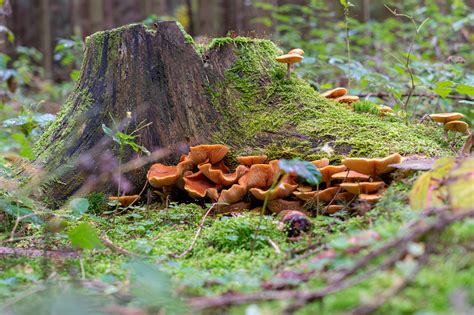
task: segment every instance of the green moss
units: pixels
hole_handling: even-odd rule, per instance
[[[390,120],[366,113],[357,113],[348,107],[323,98],[306,82],[293,74],[290,80],[285,79],[285,66],[276,62],[274,58],[282,52],[271,41],[238,37],[214,39],[209,46],[209,50],[229,43],[234,45],[237,59],[232,67],[226,71],[224,80],[210,87],[210,99],[223,116],[223,122],[220,130],[215,136],[215,141],[226,142],[241,153],[251,153],[256,147],[273,157],[285,156],[312,159],[330,156],[332,160],[338,160],[344,156],[357,156],[380,157],[396,151],[403,155],[414,154],[423,154],[429,156],[439,156],[449,154],[448,146],[439,128],[417,124],[407,124],[396,119]],[[331,156],[327,151],[333,151]]]

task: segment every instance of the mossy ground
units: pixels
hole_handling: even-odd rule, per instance
[[[237,59],[233,66],[226,71],[224,80],[210,87],[211,98],[224,117],[221,132],[215,135],[215,141],[230,144],[246,153],[262,151],[273,158],[294,157],[314,159],[328,156],[327,150],[322,150],[325,144],[329,150],[334,150],[333,161],[345,156],[381,157],[396,151],[403,155],[414,154],[421,154],[429,156],[439,156],[448,154],[448,146],[442,135],[442,128],[412,123],[406,124],[405,120],[396,117],[384,118],[370,113],[353,111],[349,106],[336,103],[323,98],[306,82],[293,74],[289,80],[285,78],[286,66],[276,62],[275,57],[282,53],[271,41],[238,37],[234,38],[213,39],[208,49],[213,49],[226,44],[233,45]]]
[[[207,220],[203,231],[190,255],[179,259],[164,259],[168,253],[180,253],[187,249],[206,210],[194,204],[173,204],[167,209],[137,207],[126,213],[113,217],[87,215],[77,222],[71,222],[68,230],[81,222],[90,222],[100,231],[104,231],[114,244],[143,256],[145,261],[159,266],[160,270],[171,276],[173,287],[184,295],[207,295],[231,291],[248,292],[260,291],[262,282],[274,279],[276,274],[283,269],[298,271],[303,261],[298,261],[294,251],[316,243],[341,246],[341,240],[367,229],[376,230],[383,240],[372,244],[376,246],[403,231],[399,228],[418,214],[406,205],[406,195],[410,188],[411,181],[395,183],[391,186],[378,206],[364,216],[346,213],[312,218],[314,225],[311,233],[296,241],[290,241],[278,227],[276,219],[270,216],[264,218],[253,254],[251,249],[256,227],[260,219],[256,214],[246,213],[238,217],[212,217]],[[474,254],[467,249],[474,236],[474,220],[470,219],[454,225],[444,233],[438,245],[446,250],[433,255],[413,284],[382,307],[378,314],[409,314],[417,312],[434,313],[453,313],[452,297],[456,294],[467,293],[467,303],[474,303],[474,289],[472,281],[474,274]],[[324,305],[316,302],[305,307],[297,314],[336,314],[372,298],[395,283],[411,266],[401,263],[389,271],[379,272],[361,284],[330,296],[324,300]],[[96,279],[120,289],[129,280],[131,258],[108,250],[84,252],[82,260],[86,279]],[[23,288],[40,283],[45,266],[43,259],[1,257],[0,296],[5,300]],[[80,278],[81,268],[78,259],[62,261],[49,261],[47,265],[53,282]],[[356,256],[349,254],[344,254],[327,265],[303,267],[307,270],[322,268],[308,284],[300,284],[302,288],[310,289],[324,286],[326,271],[351,263]],[[19,245],[27,247],[36,246],[44,241],[42,228],[32,226],[29,233],[39,239],[22,241]],[[274,302],[258,304],[262,314],[278,314],[285,303]],[[61,233],[47,239],[52,248],[67,246],[68,242],[65,234]],[[229,314],[243,314],[247,305],[229,309]],[[280,248],[280,254],[269,244],[269,238]]]

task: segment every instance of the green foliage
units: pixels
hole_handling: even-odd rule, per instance
[[[84,249],[100,249],[104,248],[104,247],[98,236],[96,229],[89,224],[85,223],[82,223],[77,226],[69,230],[68,235],[72,245]]]
[[[89,203],[89,212],[96,215],[99,215],[103,213],[108,210],[108,201],[106,197],[103,193],[95,192],[89,193],[86,197]]]

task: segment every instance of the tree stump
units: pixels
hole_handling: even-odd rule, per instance
[[[271,41],[239,37],[214,39],[207,47],[195,45],[176,22],[158,22],[156,31],[137,24],[95,34],[87,38],[81,74],[74,91],[54,121],[40,138],[35,147],[38,158],[34,163],[43,168],[48,175],[43,190],[52,199],[63,200],[78,192],[85,182],[92,178],[94,190],[108,193],[117,192],[117,187],[112,184],[114,178],[101,179],[101,173],[117,166],[119,160],[124,164],[140,156],[127,145],[123,148],[103,131],[103,125],[129,134],[145,123],[149,125],[135,133],[137,143],[151,151],[161,150],[160,163],[176,163],[180,155],[187,152],[189,146],[205,143],[223,143],[229,145],[235,153],[267,153],[271,158],[294,157],[314,159],[330,155],[334,161],[345,155],[368,156],[380,156],[396,151],[402,154],[418,153],[431,156],[446,154],[448,149],[438,129],[419,125],[406,125],[400,121],[383,120],[379,117],[365,113],[356,113],[346,106],[323,99],[307,82],[294,76],[289,80],[285,79],[285,67],[273,60],[281,51]],[[138,192],[144,186],[147,165],[124,173],[128,192]]]

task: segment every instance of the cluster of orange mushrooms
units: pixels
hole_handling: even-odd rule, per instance
[[[305,212],[309,202],[317,205],[324,213],[334,213],[348,207],[352,201],[360,201],[372,204],[379,200],[386,186],[381,176],[394,170],[391,164],[401,163],[402,157],[397,153],[381,159],[347,158],[342,161],[342,165],[330,165],[327,158],[311,162],[321,171],[322,181],[318,186],[311,186],[300,183],[293,174],[284,174],[276,186],[270,189],[276,178],[281,175],[278,160],[267,161],[267,156],[240,156],[236,158],[239,164],[232,173],[222,160],[229,151],[228,146],[216,144],[217,145],[202,145],[191,147],[188,155],[183,155],[177,165],[170,166],[159,163],[152,165],[147,174],[147,178],[151,186],[155,188],[155,192],[162,196],[166,196],[176,189],[186,191],[190,197],[197,199],[209,199],[216,204],[215,213],[229,213],[252,209],[260,211],[263,202],[266,198],[268,202],[267,208],[273,213],[279,213],[285,210],[296,210]]]
[[[469,133],[469,126],[466,122],[459,120],[464,118],[464,114],[454,112],[452,113],[444,113],[434,114],[428,115],[432,120],[439,123],[443,123],[446,138],[448,138],[448,131],[452,131],[454,134],[453,139],[454,143],[455,139],[456,132],[466,135],[470,134]]]

